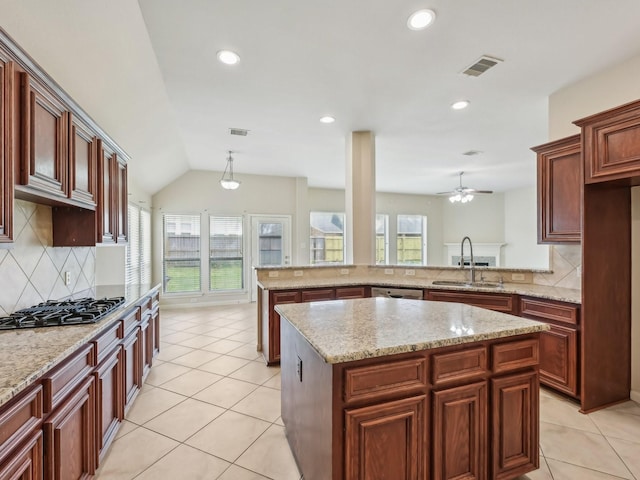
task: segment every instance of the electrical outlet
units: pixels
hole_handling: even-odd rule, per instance
[[[405,275],[408,276],[415,276],[415,270],[413,269],[409,269],[405,271]]]
[[[384,274],[388,275],[392,275],[394,274],[394,270],[392,269],[385,269],[384,272]]]
[[[511,278],[512,280],[517,281],[524,281],[525,279],[525,274],[521,273],[512,273]]]
[[[581,265],[580,265],[576,267],[576,274],[579,279],[582,275],[582,270]]]
[[[302,382],[302,361],[300,357],[298,355],[297,359],[296,370],[297,376],[300,382]]]
[[[341,269],[340,272],[341,275],[348,275],[349,273],[349,269]]]
[[[69,286],[71,283],[71,272],[67,271],[65,272],[64,273],[64,282],[65,286]]]
[[[268,273],[268,277],[270,278],[274,278],[279,276],[279,272],[277,271],[269,271]]]
[[[294,270],[294,277],[302,277],[303,275],[303,271],[301,270]]]

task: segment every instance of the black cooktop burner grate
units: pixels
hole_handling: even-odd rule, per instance
[[[35,306],[19,310],[6,317],[0,317],[0,330],[4,330],[20,328],[31,328],[51,326],[73,325],[95,323],[124,303],[124,297],[115,297],[102,299],[84,298],[75,300],[55,301],[49,301],[41,303]]]

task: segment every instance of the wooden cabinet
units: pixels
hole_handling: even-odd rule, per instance
[[[434,479],[457,479],[461,478],[483,480],[487,478],[486,452],[487,422],[487,388],[485,381],[433,392],[433,453],[432,470]]]
[[[426,292],[426,300],[463,303],[505,313],[516,313],[515,308],[516,304],[514,300],[514,296],[510,294],[498,293],[468,292],[452,290],[428,289]]]
[[[69,127],[70,125],[69,138],[69,197],[79,203],[84,203],[90,208],[95,208],[97,203],[97,134],[82,120],[78,116],[70,114]]]
[[[12,156],[16,132],[14,105],[14,66],[7,55],[0,48],[0,244],[5,244],[13,241],[13,217],[14,187],[13,174],[14,168]]]
[[[28,479],[33,480],[42,478],[42,430],[43,408],[42,388],[39,384],[12,400],[0,413],[0,479]]]
[[[581,135],[575,135],[570,137],[532,148],[537,154],[538,237],[538,243],[579,243],[581,239],[581,209],[582,199],[581,192],[583,183],[581,149]]]
[[[318,289],[301,290],[301,301],[304,302],[331,300],[335,299],[335,288],[316,288]]]
[[[378,479],[417,480],[425,478],[424,452],[426,445],[427,404],[425,394],[413,397],[359,408],[345,410],[345,451],[344,455],[345,469],[345,478],[352,479],[374,480]]]
[[[124,378],[123,382],[124,392],[124,411],[127,412],[131,406],[142,385],[142,370],[141,331],[139,327],[136,327],[126,336],[123,342],[123,370]]]
[[[289,290],[273,291],[268,291],[268,295],[263,295],[262,301],[266,303],[266,314],[263,314],[262,337],[262,343],[263,355],[267,365],[271,365],[279,363],[280,359],[280,317],[273,307],[278,304],[297,303],[301,303],[301,292],[298,290]]]
[[[548,323],[551,329],[541,333],[540,344],[540,379],[541,383],[577,398],[580,394],[578,381],[580,370],[580,364],[578,352],[579,338],[579,307],[572,304],[528,297],[520,297],[520,316]]]
[[[352,287],[337,287],[335,290],[335,299],[344,299],[365,298],[370,296],[370,293],[368,293],[369,287],[359,286]]]
[[[493,456],[491,460],[492,464],[492,478],[496,480],[514,478],[539,467],[538,445],[539,441],[537,426],[539,421],[538,402],[539,389],[537,372],[526,372],[524,373],[491,379],[492,397],[492,426]]]
[[[113,181],[115,176],[116,168],[116,154],[110,147],[99,140],[98,145],[98,197],[97,224],[97,241],[101,243],[110,243],[115,242],[116,238],[115,232],[114,207]]]
[[[128,200],[127,177],[127,163],[119,155],[117,158],[113,192],[114,196],[115,226],[117,234],[117,242],[122,243],[127,242],[128,236]]]
[[[585,184],[616,180],[629,179],[640,177],[640,101],[636,101],[572,122],[581,127],[582,135],[582,149],[584,155]]]
[[[95,438],[94,427],[95,403],[94,380],[91,376],[83,381],[70,396],[66,398],[54,412],[45,419],[43,427],[44,435],[44,478],[54,480],[73,480],[91,478],[96,470]]]
[[[119,344],[104,361],[99,364],[94,373],[96,392],[96,466],[101,461],[114,438],[124,417],[124,411],[122,385],[123,381],[122,368],[122,348]]]

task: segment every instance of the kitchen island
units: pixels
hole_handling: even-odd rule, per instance
[[[383,298],[362,299],[279,305],[275,307],[282,319],[282,416],[288,440],[302,474],[307,480],[404,479],[512,479],[538,467],[539,333],[549,328],[546,324],[463,304]]]

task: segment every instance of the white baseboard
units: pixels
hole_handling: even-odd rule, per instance
[[[631,400],[636,401],[634,402],[640,403],[640,391],[636,391],[632,390],[630,394],[630,396]]]

